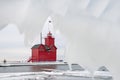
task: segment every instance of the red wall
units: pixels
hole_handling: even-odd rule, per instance
[[[54,38],[50,37],[46,37],[48,38],[45,38],[45,45],[51,46],[49,45],[54,45]]]
[[[46,61],[56,61],[56,51],[52,51],[48,52],[49,51],[40,51],[40,49],[32,49],[32,62]]]
[[[38,49],[32,49],[32,62],[37,62],[39,59],[39,53]]]
[[[40,61],[56,61],[56,53],[54,52],[55,53],[44,51],[46,52],[40,52]]]

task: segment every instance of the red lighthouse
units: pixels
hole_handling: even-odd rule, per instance
[[[34,62],[47,61],[56,61],[56,51],[57,49],[54,43],[54,37],[53,37],[51,32],[50,31],[47,35],[47,37],[45,39],[45,44],[40,43],[42,44],[38,44],[34,45],[31,49],[32,49],[32,56],[28,62],[31,62],[29,61]]]

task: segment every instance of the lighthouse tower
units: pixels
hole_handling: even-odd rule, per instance
[[[52,33],[50,31],[47,35],[47,37],[45,39],[45,45],[49,46],[53,46],[54,44],[54,38],[52,37]]]

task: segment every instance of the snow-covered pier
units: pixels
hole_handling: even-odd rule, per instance
[[[0,63],[0,67],[4,67],[17,66],[28,66],[41,65],[51,65],[56,64],[54,65],[61,64],[68,64],[65,62],[33,62],[35,63],[29,62],[26,62],[22,63]]]

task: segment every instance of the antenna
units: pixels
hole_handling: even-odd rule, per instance
[[[50,26],[51,20],[49,20],[48,27],[49,33],[50,31]]]
[[[40,41],[42,45],[42,32],[40,34],[40,39],[41,41]]]

